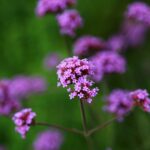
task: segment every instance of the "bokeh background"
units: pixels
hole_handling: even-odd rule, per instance
[[[82,129],[81,119],[80,115],[79,104],[77,100],[69,101],[69,100],[66,90],[61,88],[57,88],[56,83],[57,81],[56,70],[52,70],[48,71],[43,68],[43,60],[46,55],[51,52],[58,52],[62,58],[67,57],[66,47],[63,38],[60,36],[57,24],[54,17],[50,15],[40,19],[35,16],[36,0],[14,0],[10,1],[4,0],[0,0],[0,78],[11,78],[17,75],[42,75],[47,81],[49,86],[47,92],[40,95],[36,95],[30,96],[28,100],[24,102],[24,107],[32,107],[37,114],[37,120],[52,123],[60,124],[69,127],[75,127]],[[103,99],[105,94],[115,88],[133,89],[140,88],[146,88],[150,92],[150,33],[147,33],[147,37],[143,45],[137,48],[129,49],[124,54],[127,60],[128,64],[127,72],[123,75],[110,75],[105,80],[105,86],[103,82],[99,83],[100,92],[94,101],[91,106],[86,106],[89,127],[93,127],[111,118],[112,116],[102,111],[102,107],[104,103]],[[96,133],[93,137],[93,145],[95,150],[104,150],[108,147],[112,147],[113,150],[150,150],[150,114],[145,113],[139,109],[132,112],[124,121],[123,123],[114,123],[108,127]],[[77,8],[84,19],[85,27],[78,32],[78,36],[84,34],[89,34],[101,37],[105,39],[117,32],[122,21],[124,12],[128,4],[133,1],[129,0],[78,0]],[[33,127],[28,134],[26,140],[22,140],[19,134],[14,131],[14,125],[11,119],[0,116],[0,143],[6,146],[8,150],[33,150],[32,144],[39,131],[45,131],[48,127]],[[65,140],[62,146],[62,150],[87,150],[86,141],[80,136],[64,132]],[[89,112],[89,107],[97,114],[94,118]],[[150,4],[149,0],[144,1]]]

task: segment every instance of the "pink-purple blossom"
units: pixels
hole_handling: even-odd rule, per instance
[[[73,10],[67,10],[62,13],[57,15],[57,17],[56,17],[60,28],[60,32],[64,35],[73,36],[75,36],[75,33],[77,29],[82,27],[83,25],[83,21],[79,13],[77,12],[79,11]]]
[[[37,16],[41,17],[47,14],[48,13],[57,13],[61,12],[67,8],[67,7],[75,5],[76,1],[77,0],[38,0],[38,3],[36,8],[36,12]]]
[[[53,69],[57,67],[56,66],[59,64],[60,60],[59,55],[56,53],[52,53],[47,56],[46,57],[44,60],[44,67],[49,70],[49,69]]]
[[[105,42],[100,38],[93,36],[88,35],[81,37],[78,39],[77,40],[74,44],[73,49],[75,55],[80,56],[88,56],[92,54],[94,54],[99,51],[105,48]]]
[[[130,20],[133,21],[137,22],[138,23],[142,23],[146,25],[150,25],[150,5],[149,7],[146,3],[142,2],[133,2],[135,3],[131,3],[128,7],[125,13],[125,17]]]
[[[122,120],[125,115],[126,115],[132,110],[133,106],[133,102],[130,96],[129,97],[129,92],[125,90],[117,89],[115,90],[113,90],[107,97],[107,105],[104,107],[107,112],[108,110],[108,112],[113,114],[117,116],[119,120]]]
[[[9,115],[14,111],[18,110],[20,108],[20,104],[17,98],[12,96],[10,93],[10,91],[9,84],[10,84],[8,80],[1,80],[0,83],[0,115]]]
[[[14,122],[16,126],[15,129],[22,137],[23,138],[25,138],[28,131],[29,131],[30,127],[34,122],[35,116],[36,118],[36,113],[31,111],[33,110],[29,108],[25,108],[27,109],[24,109],[19,112],[15,113],[12,119]]]
[[[37,137],[34,143],[33,144],[34,150],[60,150],[60,148],[63,142],[63,135],[57,130],[46,130],[48,131],[41,132]]]
[[[98,88],[95,88],[91,89],[93,82],[89,80],[89,76],[93,74],[93,65],[86,59],[79,59],[78,57],[74,56],[75,57],[64,59],[57,67],[58,82],[58,86],[68,87],[67,88],[67,89],[70,94],[70,99],[77,97],[80,99],[85,100],[89,103],[93,102],[92,101],[92,98],[96,96],[98,91]],[[72,85],[74,86],[71,86]]]
[[[0,150],[6,150],[6,148],[2,146],[0,146]]]
[[[115,52],[111,51],[102,51],[104,52],[100,52],[95,55],[90,59],[94,65],[94,74],[92,76],[94,80],[98,82],[99,81],[102,79],[104,74],[116,73],[120,73],[121,74],[125,72],[126,68],[126,62],[124,58],[119,54]]]
[[[131,90],[130,95],[134,102],[135,106],[140,106],[144,111],[149,112],[150,112],[150,100],[149,95],[147,91],[148,90],[137,89],[139,90],[132,91]]]

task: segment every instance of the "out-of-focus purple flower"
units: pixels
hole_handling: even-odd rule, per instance
[[[18,76],[11,80],[11,81],[9,85],[10,90],[10,94],[14,97],[16,97],[20,99],[23,99],[27,97],[32,94],[42,92],[46,90],[46,84],[45,80],[41,77],[31,76],[32,77],[26,76]]]
[[[104,74],[113,73],[124,73],[126,69],[126,62],[124,58],[122,56],[115,52],[111,51],[102,51],[104,52],[100,52],[96,54],[96,55],[91,58],[91,61],[94,65],[94,74],[92,76],[94,80],[98,82],[99,81],[101,80]]]
[[[59,64],[60,60],[60,59],[57,53],[51,53],[53,54],[49,54],[44,60],[44,65],[46,69],[53,69]]]
[[[14,122],[16,126],[15,130],[23,137],[21,138],[25,138],[26,137],[26,133],[29,131],[30,127],[34,122],[35,116],[36,118],[36,113],[31,111],[33,110],[29,108],[26,109],[24,109],[19,112],[15,113],[12,119]]]
[[[111,113],[116,115],[120,121],[121,120],[122,120],[124,116],[130,112],[133,107],[133,101],[129,95],[129,92],[124,90],[116,89],[118,90],[113,90],[109,95],[107,98],[107,105],[105,106],[105,110]]]
[[[107,42],[107,45],[108,49],[112,50],[116,52],[119,52],[124,51],[127,47],[127,43],[126,39],[124,35],[118,34],[120,35],[115,35],[109,38]]]
[[[128,6],[126,13],[125,11],[125,17],[130,20],[138,23],[142,23],[146,25],[150,25],[150,8],[146,3],[142,2],[135,2],[131,4]]]
[[[75,5],[76,1],[77,0],[38,0],[38,3],[36,8],[36,12],[37,16],[41,17],[47,14],[48,13],[57,13],[61,12],[67,8],[69,6]]]
[[[59,131],[55,130],[49,130],[44,132],[43,132],[39,134],[33,145],[34,149],[35,150],[59,150],[63,142],[63,136]]]
[[[150,112],[150,98],[148,97],[149,95],[147,91],[148,90],[137,89],[139,90],[137,90],[130,92],[130,95],[133,100],[135,105],[138,106],[140,106],[144,111],[149,112]]]
[[[6,81],[2,80],[1,82],[0,80],[0,115],[8,115],[14,111],[18,110],[20,107],[20,103],[18,101],[18,99],[17,99],[10,94],[9,84],[10,84],[8,80]]]
[[[100,51],[100,50],[105,48],[105,42],[101,39],[100,38],[88,35],[86,36],[81,37],[78,39],[77,40],[74,45],[74,49],[73,50],[75,55],[82,56],[88,56],[97,52]]]
[[[137,46],[141,45],[144,41],[148,27],[146,25],[138,23],[135,23],[128,20],[125,20],[122,26],[122,33],[126,39],[127,45],[130,46]]]
[[[6,148],[2,146],[0,146],[0,150],[6,150]]]
[[[92,98],[96,96],[98,91],[98,88],[95,88],[91,89],[91,87],[93,84],[94,83],[90,81],[89,82],[88,77],[93,74],[93,65],[86,59],[79,59],[79,58],[75,56],[71,58],[68,58],[62,61],[57,67],[58,71],[57,72],[59,83],[58,81],[58,86],[69,87],[67,86],[74,85],[68,88],[68,92],[70,93],[70,99],[72,99],[76,97],[79,97],[79,99],[85,100],[89,103],[91,103],[92,99]]]
[[[67,10],[65,11],[61,14],[57,15],[57,18],[56,16],[59,26],[60,26],[60,30],[63,35],[74,36],[75,36],[75,31],[79,28],[83,26],[83,21],[79,13],[75,10]]]

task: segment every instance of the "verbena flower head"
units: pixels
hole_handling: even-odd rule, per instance
[[[129,92],[124,90],[117,89],[117,90],[112,91],[107,98],[107,104],[105,108],[106,110],[107,111],[111,113],[116,115],[120,121],[121,118],[122,120],[124,116],[130,112],[133,106],[133,102],[129,95]]]
[[[93,65],[86,59],[79,59],[79,58],[75,56],[71,58],[68,58],[62,61],[57,67],[58,71],[57,72],[59,83],[58,81],[58,86],[68,87],[68,91],[70,94],[70,99],[72,99],[76,97],[79,97],[79,99],[85,100],[90,103],[91,103],[93,97],[95,97],[98,91],[98,89],[97,88],[91,89],[91,87],[93,84],[93,82],[88,79],[91,74],[92,76],[93,72]],[[69,86],[74,85],[71,87]]]
[[[110,37],[107,42],[107,45],[108,49],[112,50],[116,52],[121,52],[125,50],[127,46],[127,42],[125,36],[121,35],[115,35],[111,37]]]
[[[21,138],[25,138],[28,131],[29,131],[30,127],[34,122],[35,116],[36,118],[36,113],[31,111],[33,110],[29,108],[26,109],[24,109],[19,112],[18,112],[14,114],[13,118],[12,118],[16,126],[16,128],[15,128],[18,133],[23,137]]]
[[[126,42],[128,46],[135,46],[133,47],[141,45],[144,41],[145,39],[146,33],[148,29],[148,27],[146,25],[132,22],[128,20],[125,20],[122,26],[122,33],[126,39]]]
[[[36,7],[36,12],[37,16],[41,17],[47,14],[48,13],[57,13],[61,12],[67,8],[69,6],[71,6],[75,4],[76,2],[76,0],[38,0],[37,9]]]
[[[86,36],[81,37],[78,39],[77,40],[74,45],[74,49],[73,50],[75,55],[82,56],[88,56],[97,52],[100,51],[100,50],[105,48],[105,42],[101,39],[100,38],[88,35]]]
[[[150,98],[148,97],[149,95],[147,91],[148,90],[146,90],[139,89],[131,92],[130,91],[130,95],[133,100],[135,105],[140,106],[144,111],[149,112],[150,112]]]
[[[60,27],[60,30],[63,35],[74,36],[75,36],[75,32],[78,28],[82,27],[83,23],[83,21],[79,13],[75,10],[67,10],[65,11],[61,14],[57,15],[57,20]]]
[[[126,13],[125,11],[125,14],[126,18],[136,22],[147,24],[149,25],[150,23],[150,8],[146,3],[140,2],[135,2],[131,4],[128,6]]]
[[[35,150],[59,150],[63,142],[63,136],[59,131],[55,130],[49,130],[44,132],[43,132],[39,134],[33,145],[34,149]]]
[[[111,51],[102,51],[104,52],[100,52],[96,54],[96,55],[91,58],[91,60],[94,65],[94,70],[93,79],[96,81],[100,81],[102,78],[104,74],[115,73],[124,73],[126,69],[126,62],[124,58],[119,54],[115,52]]]
[[[57,53],[54,53],[50,54],[47,56],[46,57],[44,60],[44,65],[46,69],[53,69],[59,64],[60,60],[60,59]]]
[[[0,82],[0,115],[9,115],[14,111],[18,110],[20,108],[20,104],[18,100],[19,99],[17,99],[10,94],[10,89],[9,87],[10,81],[2,80]]]

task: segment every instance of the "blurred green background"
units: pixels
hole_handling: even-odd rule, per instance
[[[82,129],[81,119],[80,115],[79,104],[77,100],[69,101],[66,89],[58,88],[56,86],[57,79],[55,70],[51,71],[45,71],[43,67],[43,58],[50,52],[58,52],[63,58],[67,57],[66,48],[64,43],[64,39],[60,36],[57,24],[54,17],[50,15],[40,19],[36,17],[34,13],[37,1],[35,0],[14,0],[10,1],[4,0],[0,0],[0,78],[12,78],[13,76],[22,74],[27,75],[41,75],[46,78],[49,85],[48,92],[41,95],[34,95],[23,105],[26,107],[32,107],[37,114],[37,120],[52,123],[60,124],[69,127],[75,127]],[[100,93],[90,106],[86,106],[89,127],[94,127],[98,124],[107,120],[112,117],[101,110],[104,103],[102,99],[106,93],[115,88],[135,89],[138,88],[147,88],[150,92],[150,34],[148,33],[145,44],[137,48],[130,49],[124,54],[127,59],[128,65],[128,71],[123,75],[110,75],[107,79],[107,89],[103,82],[100,83]],[[94,142],[93,141],[94,150],[104,150],[108,147],[112,147],[115,150],[150,150],[150,114],[146,114],[140,110],[138,108],[128,116],[123,123],[114,123],[108,127],[98,132],[92,137]],[[78,0],[78,4],[77,7],[84,19],[85,24],[84,28],[79,31],[77,35],[88,34],[99,36],[106,39],[111,35],[118,31],[120,25],[123,17],[123,13],[128,3],[133,2],[130,0]],[[39,131],[45,131],[47,127],[33,127],[28,134],[26,140],[22,140],[19,134],[15,133],[13,123],[10,118],[0,117],[0,144],[5,144],[8,150],[32,150],[32,143]],[[87,150],[86,141],[80,136],[69,133],[64,133],[65,141],[62,147],[62,150]],[[91,107],[97,115],[95,118],[90,115],[88,107]],[[150,0],[144,1],[150,4]]]

